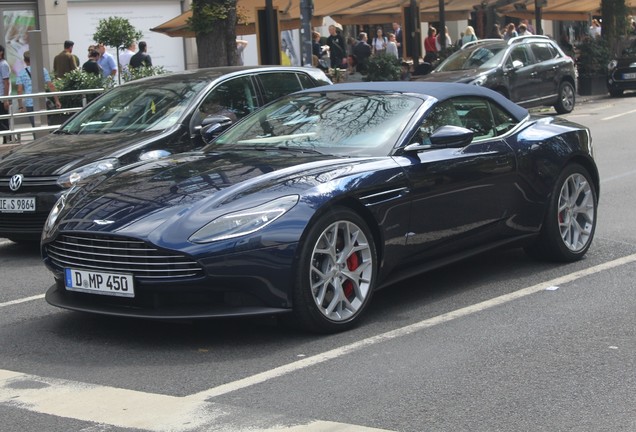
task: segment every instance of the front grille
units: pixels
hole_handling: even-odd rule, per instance
[[[140,240],[127,238],[95,235],[68,235],[62,234],[53,242],[46,246],[46,251],[53,265],[62,269],[68,267],[103,272],[128,273],[140,278],[173,279],[202,276],[204,271],[197,262],[186,256],[172,252],[158,249]]]
[[[48,213],[2,213],[0,216],[0,232],[5,233],[35,233],[40,234],[48,216]]]
[[[29,192],[34,192],[31,188],[35,188],[35,192],[50,192],[50,191],[57,192],[63,189],[57,184],[58,176],[28,177],[25,176],[22,181],[22,184],[19,191],[20,193]],[[11,177],[0,177],[0,191],[9,191],[9,184]]]

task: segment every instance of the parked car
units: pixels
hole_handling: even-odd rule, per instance
[[[557,44],[546,36],[531,35],[512,38],[507,41],[499,39],[485,39],[465,44],[460,50],[452,54],[435,68],[430,74],[416,77],[416,80],[467,83],[487,87],[500,93],[523,107],[553,106],[559,114],[570,113],[575,106],[576,84],[576,74],[574,60],[565,54]]]
[[[625,90],[636,90],[636,37],[631,37],[619,42],[618,52],[621,54],[609,62],[608,69],[607,87],[611,96],[616,97],[621,96]]]
[[[0,236],[16,241],[39,240],[47,215],[60,196],[73,185],[135,162],[161,157],[202,147],[209,138],[261,106],[291,92],[332,83],[321,70],[313,68],[271,67],[222,67],[162,75],[124,84],[104,94],[52,133],[29,144],[20,146],[10,153],[0,157]]]
[[[337,332],[358,323],[375,290],[424,271],[503,245],[524,246],[532,255],[564,262],[581,259],[593,242],[600,179],[593,157],[589,129],[557,117],[532,117],[528,111],[487,88],[457,84],[399,82],[340,84],[301,92],[282,98],[247,117],[202,150],[135,165],[65,194],[52,210],[43,233],[42,252],[46,266],[53,272],[55,283],[45,295],[50,304],[64,308],[102,314],[169,319],[291,313],[303,327],[315,332]]]

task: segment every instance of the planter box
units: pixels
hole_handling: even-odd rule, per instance
[[[593,77],[578,77],[578,94],[582,96],[597,95],[602,95],[608,93],[606,82],[606,78],[603,76],[597,76]]]

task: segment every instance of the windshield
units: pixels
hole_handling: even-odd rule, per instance
[[[620,56],[625,58],[636,57],[636,38],[627,38],[619,41],[618,46],[618,52],[620,52]]]
[[[294,95],[282,99],[253,114],[221,136],[207,148],[214,151],[220,146],[265,149],[273,148],[313,152],[343,156],[385,156],[390,153],[406,125],[417,109],[424,101],[420,98],[399,94],[373,93],[326,92]]]
[[[499,44],[477,45],[455,52],[436,68],[436,72],[449,71],[467,70],[474,69],[490,69],[495,67],[500,64],[505,53],[506,43]]]
[[[166,129],[174,125],[197,94],[208,84],[210,80],[186,80],[175,82],[168,79],[159,79],[120,86],[109,91],[76,115],[57,133],[82,134],[153,131],[158,131]]]

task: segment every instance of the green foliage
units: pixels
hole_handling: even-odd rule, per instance
[[[605,76],[608,64],[611,59],[610,49],[608,44],[604,37],[586,37],[583,41],[579,43],[577,47],[578,55],[576,63],[578,71],[580,77],[588,77]]]
[[[367,62],[367,72],[366,81],[400,81],[401,63],[395,56],[385,54],[381,54],[370,57]]]
[[[98,25],[97,30],[93,36],[94,41],[109,46],[117,48],[118,52],[122,48],[128,47],[128,46],[142,38],[143,33],[134,28],[126,18],[118,17],[110,17],[106,19],[100,19]]]
[[[187,21],[188,27],[197,34],[211,32],[219,22],[225,22],[228,18],[237,16],[236,10],[237,8],[237,0],[193,0],[192,7],[192,15]]]
[[[114,84],[112,79],[110,78],[104,80],[101,76],[86,72],[81,69],[77,69],[64,75],[64,77],[56,79],[54,83],[57,91],[83,90],[105,88],[107,89],[112,88]],[[67,96],[61,96],[60,100],[63,107],[69,108],[82,106],[82,95],[69,95]],[[87,102],[97,97],[100,94],[86,94]]]
[[[138,68],[126,68],[122,73],[122,79],[127,82],[142,78],[164,74],[168,71],[162,66],[143,66]]]
[[[631,32],[629,18],[630,14],[630,10],[625,0],[601,0],[602,26],[602,33],[603,37],[609,44],[610,51],[614,51],[619,40]]]

